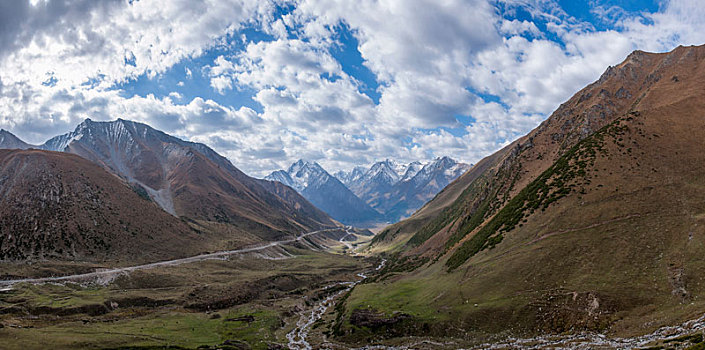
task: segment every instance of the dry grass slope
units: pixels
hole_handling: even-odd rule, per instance
[[[432,331],[437,335],[500,334],[529,334],[544,332],[606,331],[621,335],[644,334],[661,325],[675,324],[700,314],[705,310],[705,203],[705,119],[701,111],[705,110],[705,47],[682,47],[666,54],[632,53],[622,64],[611,68],[597,81],[576,94],[539,127],[504,150],[487,159],[489,163],[466,187],[453,203],[429,203],[427,207],[445,208],[423,221],[399,248],[398,261],[428,261],[410,271],[389,270],[387,276],[354,289],[344,308],[348,323],[356,309],[372,309],[382,314],[404,313],[413,317],[398,324],[403,334],[421,334],[425,324],[443,324]],[[394,335],[389,325],[383,330],[361,329],[350,323],[343,333],[355,340],[353,329],[360,334]],[[377,245],[393,239],[395,231],[412,224],[393,225]]]

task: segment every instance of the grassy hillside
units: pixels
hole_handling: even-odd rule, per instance
[[[705,91],[700,87],[705,78],[705,47],[689,47],[665,54],[634,53],[622,64],[607,71],[599,81],[575,95],[538,128],[514,144],[510,150],[467,185],[457,199],[416,229],[405,243],[397,244],[397,253],[385,274],[374,282],[356,287],[341,308],[344,315],[339,334],[344,339],[357,340],[361,335],[390,337],[428,332],[440,336],[472,337],[478,334],[525,334],[597,330],[622,335],[643,334],[659,326],[673,324],[698,316],[705,310],[705,259],[705,156],[701,151],[705,145]],[[360,322],[360,314],[388,320],[393,315],[406,315],[389,322]],[[394,231],[390,231],[377,242],[394,241]]]

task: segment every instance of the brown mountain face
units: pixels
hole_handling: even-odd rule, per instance
[[[87,160],[72,154],[35,150],[0,150],[0,260],[51,259],[63,259],[96,261],[108,259],[113,260],[149,261],[195,254],[204,250],[205,245],[201,235],[179,219],[165,212],[152,202],[142,197],[120,179]]]
[[[419,254],[430,249],[436,252],[445,251],[450,248],[503,206],[514,196],[580,141],[618,118],[635,109],[652,87],[663,79],[663,75],[689,50],[701,50],[697,48],[680,48],[667,55],[652,54],[639,51],[634,52],[620,65],[608,68],[599,80],[583,89],[562,105],[545,121],[530,133],[483,160],[446,188],[408,220],[392,226],[377,241],[401,239],[415,237],[406,243],[406,248],[413,248],[422,244],[444,228],[445,238],[436,237],[433,243],[415,251]]]
[[[298,217],[300,216],[305,219],[323,223],[326,225],[331,225],[331,220],[329,216],[312,204],[292,188],[276,181],[271,181],[263,179],[255,179],[259,184],[270,192],[275,194],[287,203],[294,211],[294,216]]]
[[[156,130],[144,124],[119,119],[112,122],[95,122],[88,119],[78,126],[74,132],[51,139],[42,148],[73,153],[99,164],[128,182],[140,187],[167,212],[192,219],[229,224],[256,234],[265,239],[273,239],[336,224],[333,220],[308,203],[291,189],[278,189],[278,193],[270,191],[256,180],[244,174],[223,157],[204,145],[184,141]]]
[[[680,47],[670,53],[656,54],[635,51],[622,64],[608,69],[598,81],[581,90],[531,133],[482,161],[449,186],[410,219],[388,228],[376,240],[373,249],[394,252],[385,278],[356,288],[347,303],[348,317],[356,310],[370,308],[385,314],[402,313],[414,316],[414,322],[442,325],[435,332],[446,334],[455,330],[512,334],[543,331],[609,330],[621,335],[643,334],[661,326],[700,316],[705,308],[705,155],[702,150],[705,145],[705,47]]]

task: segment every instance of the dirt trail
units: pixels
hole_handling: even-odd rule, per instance
[[[339,242],[346,246],[348,250],[348,251],[352,252],[354,255],[358,255],[354,252],[353,248],[354,248],[351,244],[344,240],[349,236],[354,234],[350,231],[350,227],[346,227],[345,232],[347,234],[340,238]]]
[[[277,241],[251,247],[225,251],[203,254],[195,256],[140,265],[126,267],[107,269],[103,269],[88,273],[64,276],[7,280],[0,280],[0,290],[6,290],[10,289],[12,285],[19,283],[40,283],[70,281],[83,281],[101,278],[102,279],[121,274],[138,270],[142,270],[168,266],[174,266],[189,263],[221,258],[232,255],[259,251],[274,247],[292,243],[299,241],[308,236],[323,232],[339,230],[341,228],[334,228],[309,232],[292,239]]]

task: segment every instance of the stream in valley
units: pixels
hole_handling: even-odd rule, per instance
[[[613,348],[620,349],[643,348],[659,342],[671,341],[694,334],[705,332],[705,316],[674,326],[663,327],[649,334],[630,338],[618,338],[595,333],[582,333],[570,335],[548,335],[529,338],[508,338],[494,342],[471,346],[467,348],[496,349],[541,349],[545,348],[562,349],[608,349]],[[107,269],[77,275],[9,280],[0,280],[0,291],[10,291],[16,283],[44,283],[103,279],[123,273],[166,266],[171,266],[213,259],[219,259],[238,254],[258,252],[299,241],[311,235],[327,231],[322,230],[303,234],[295,238],[238,249],[198,255],[191,257],[135,266]],[[322,289],[331,291],[327,296],[310,307],[300,312],[295,327],[286,335],[287,345],[290,349],[305,350],[317,348],[309,343],[309,334],[315,323],[323,317],[339,298],[368,277],[366,273],[358,273],[355,280],[339,282]],[[449,345],[454,348],[452,344],[435,343],[427,339],[399,347],[375,346],[366,346],[361,349],[404,349],[415,348],[421,344],[426,348],[443,348]],[[348,252],[355,256],[354,248],[345,239],[352,233],[346,229],[347,234],[338,240],[348,248]],[[383,259],[372,272],[381,270],[387,261]]]
[[[699,318],[685,322],[679,325],[663,327],[649,334],[628,338],[610,337],[602,334],[592,333],[582,333],[571,335],[549,335],[530,338],[509,338],[495,342],[466,347],[470,349],[543,349],[547,348],[556,349],[624,349],[643,348],[659,342],[671,342],[695,334],[705,332],[705,315]],[[287,334],[288,348],[298,350],[309,350],[315,348],[307,340],[311,327],[326,314],[329,308],[334,306],[338,297],[349,291],[355,286],[366,279],[367,275],[363,273],[358,273],[359,280],[338,283],[324,289],[330,289],[336,286],[345,285],[345,289],[334,292],[308,310],[302,311],[295,328]],[[372,345],[361,348],[366,350],[379,349],[392,350],[411,349],[421,345],[425,348],[445,348],[449,345],[454,348],[453,343],[437,343],[428,339],[419,341],[418,338],[414,343],[407,346],[392,347],[380,345]],[[383,260],[373,271],[380,271],[384,266],[387,260]]]
[[[294,329],[289,332],[286,336],[288,343],[288,348],[294,350],[310,350],[312,347],[307,340],[308,335],[312,325],[317,321],[320,320],[330,307],[334,305],[338,297],[349,291],[356,285],[366,279],[367,275],[363,273],[358,273],[359,280],[342,282],[329,286],[324,289],[330,289],[337,286],[344,286],[347,287],[328,296],[323,300],[314,305],[313,309],[303,311],[300,316]],[[380,271],[384,266],[387,260],[383,259],[374,271]]]

